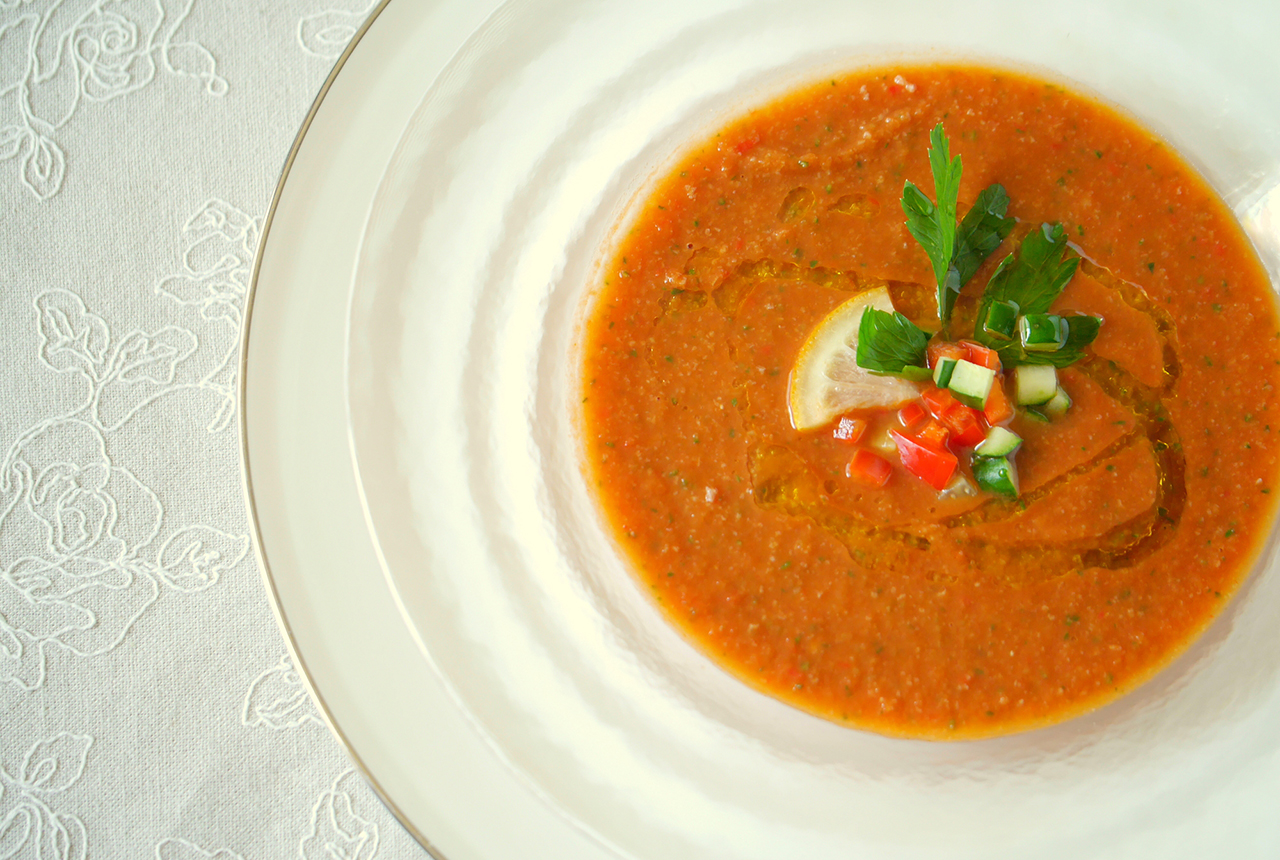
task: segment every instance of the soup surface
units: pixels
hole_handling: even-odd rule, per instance
[[[798,707],[844,724],[894,735],[939,739],[973,738],[1038,727],[1093,709],[1141,683],[1185,648],[1223,608],[1247,573],[1271,524],[1276,486],[1280,333],[1270,282],[1231,214],[1197,174],[1161,140],[1092,98],[1017,73],[972,67],[906,67],[863,71],[813,85],[733,120],[656,180],[601,267],[582,333],[582,434],[586,473],[617,543],[659,607],[711,658],[748,684]],[[908,180],[930,193],[930,132],[941,122],[963,166],[958,215],[994,182],[1007,191],[1010,231],[956,298],[950,336],[972,337],[983,283],[1042,224],[1059,224],[1081,259],[1051,311],[1100,317],[1098,337],[1056,378],[1071,407],[1046,418],[1039,407],[1012,406],[990,419],[1022,440],[1016,454],[1016,495],[1001,495],[974,481],[979,456],[950,438],[935,447],[959,452],[954,474],[941,491],[907,467],[899,405],[847,411],[859,431],[854,445],[836,418],[815,427],[797,419],[794,369],[818,330],[851,298],[886,289],[894,308],[932,334],[939,326],[935,269],[905,223],[901,200]],[[885,472],[882,485],[850,466],[856,454]],[[913,396],[935,384],[890,377]]]

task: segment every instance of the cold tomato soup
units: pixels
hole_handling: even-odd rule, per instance
[[[968,67],[905,67],[864,71],[822,81],[736,118],[687,152],[637,203],[602,262],[580,334],[584,470],[616,544],[658,606],[711,659],[756,689],[829,720],[890,735],[937,739],[975,738],[1040,727],[1089,711],[1134,688],[1172,660],[1221,612],[1252,567],[1274,518],[1280,329],[1270,282],[1233,215],[1200,176],[1161,139],[1089,96],[1014,72]]]

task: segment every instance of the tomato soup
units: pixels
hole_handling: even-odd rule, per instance
[[[831,721],[892,735],[936,739],[976,738],[1043,726],[1088,711],[1137,686],[1181,652],[1223,608],[1246,576],[1271,525],[1276,491],[1280,330],[1269,280],[1232,214],[1193,169],[1163,141],[1095,99],[1017,73],[973,67],[914,67],[859,72],[815,84],[731,121],[657,179],[603,262],[581,333],[582,443],[586,474],[617,545],[657,605],[708,657],[756,689]],[[1017,440],[1017,495],[995,495],[974,484],[979,456],[962,452],[952,482],[941,490],[908,468],[902,409],[856,409],[824,426],[796,429],[793,373],[814,335],[844,303],[875,288],[925,329],[938,328],[935,269],[903,219],[904,182],[930,192],[930,132],[941,122],[961,163],[959,215],[993,182],[1007,191],[1010,231],[956,298],[951,325],[958,340],[972,335],[983,282],[1042,224],[1057,224],[1079,262],[1051,310],[1099,317],[1097,336],[1055,379],[1071,408],[1046,418],[1038,407],[1010,406],[1001,416],[979,415],[976,439],[998,422]],[[896,383],[932,392],[935,378]]]

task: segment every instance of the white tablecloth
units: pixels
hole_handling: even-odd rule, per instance
[[[235,390],[240,323],[255,247],[284,158],[314,96],[368,9],[368,0],[0,0],[0,446],[5,451],[0,489],[0,858],[94,858],[363,860],[426,856],[366,786],[322,723],[291,667],[252,555],[238,467]]]

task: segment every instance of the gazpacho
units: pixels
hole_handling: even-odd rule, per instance
[[[582,441],[585,472],[619,548],[659,606],[710,658],[763,692],[833,721],[893,735],[937,739],[977,738],[1047,725],[1095,708],[1143,682],[1188,646],[1238,590],[1272,524],[1276,491],[1280,330],[1271,283],[1230,211],[1193,169],[1161,139],[1094,98],[1018,72],[966,66],[914,66],[860,71],[816,83],[732,120],[653,183],[601,265],[581,333]]]

